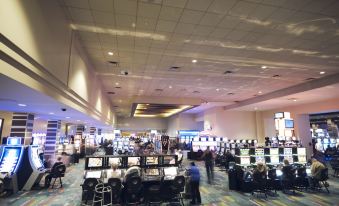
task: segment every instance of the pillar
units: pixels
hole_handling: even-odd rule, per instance
[[[262,115],[262,112],[256,111],[255,113],[256,129],[256,137],[258,141],[258,143],[262,143],[263,144],[265,143],[264,126]]]
[[[10,134],[11,137],[22,137],[24,140],[24,145],[30,145],[32,140],[32,135],[34,119],[34,115],[33,114],[25,113],[13,113],[12,124]]]
[[[61,120],[49,120],[47,123],[47,127],[46,140],[44,148],[45,148],[44,153],[46,160],[52,159],[52,161],[55,157],[57,150],[57,145],[59,141],[60,137]]]
[[[312,138],[310,130],[310,124],[309,115],[307,114],[299,114],[295,116],[295,123],[296,121],[295,127],[295,131],[296,135],[299,139],[300,140],[302,145],[306,148],[307,152],[307,157],[308,159],[311,158],[312,154]]]

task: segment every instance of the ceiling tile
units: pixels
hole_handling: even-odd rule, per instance
[[[210,13],[206,13],[200,22],[201,25],[211,26],[215,26],[222,20],[224,15],[222,14],[216,14]]]
[[[214,0],[214,1],[210,6],[208,9],[208,12],[210,12],[222,14],[226,14],[235,4],[239,0]]]
[[[281,6],[281,7],[294,10],[298,10],[302,8],[306,5],[311,1],[313,0],[304,0],[292,1],[288,0],[284,2]]]
[[[319,12],[325,15],[330,16],[339,17],[339,3],[337,0],[335,1],[326,7],[322,10]]]
[[[205,11],[206,11],[211,4],[213,0],[188,0],[187,5],[186,3],[186,8],[194,10]]]
[[[192,33],[195,26],[196,25],[184,23],[178,23],[175,30],[175,33],[182,34],[190,34]]]
[[[174,21],[178,21],[181,16],[183,10],[182,8],[178,8],[172,7],[162,6],[160,13],[159,19],[166,20]]]
[[[206,36],[208,35],[213,31],[214,27],[206,26],[199,25],[194,28],[194,33],[195,35]]]
[[[138,16],[140,16],[152,18],[156,19],[158,18],[161,7],[162,6],[154,4],[146,3],[139,3],[138,6]]]
[[[257,4],[244,1],[240,1],[229,11],[229,15],[235,16],[246,17],[252,12],[254,11],[257,6]]]
[[[108,11],[112,12],[114,8],[113,5],[113,0],[98,0],[100,1],[96,0],[89,0],[89,2],[91,9],[95,10],[104,11]]]
[[[260,20],[266,20],[272,13],[278,9],[278,7],[271,6],[267,5],[260,5],[255,8],[254,12],[250,13],[248,17]]]
[[[187,0],[163,0],[163,4],[167,6],[169,6],[183,8],[185,7]]]
[[[285,22],[286,18],[287,19],[295,13],[295,10],[290,10],[282,8],[281,8],[277,10],[268,18],[268,20],[278,22]]]
[[[238,25],[240,21],[241,20],[237,17],[229,16],[225,16],[223,20],[218,24],[218,27],[227,28],[231,29]]]
[[[156,26],[156,20],[148,18],[142,17],[138,17],[137,20],[136,28],[139,30],[149,30],[154,31]]]
[[[284,4],[286,0],[263,0],[262,3],[262,4],[266,4],[276,6],[280,6]]]
[[[246,34],[247,36],[247,32],[237,30],[233,30],[227,34],[226,39],[233,40],[239,40],[245,36]]]
[[[75,7],[80,8],[89,9],[89,6],[88,1],[80,0],[64,0],[67,6]]]
[[[130,15],[136,15],[137,11],[137,0],[114,0],[114,5],[115,13]]]
[[[91,14],[90,10],[86,9],[70,8],[69,7],[69,11],[71,15],[73,20],[79,22],[93,22],[92,14]]]
[[[205,12],[191,10],[187,9],[185,9],[180,19],[180,22],[186,23],[197,24],[199,23],[201,18],[203,17],[204,13]]]
[[[121,29],[133,29],[132,25],[136,23],[136,18],[133,16],[118,14],[116,16],[116,24],[117,24],[116,26]]]
[[[230,29],[216,28],[215,27],[214,31],[211,32],[209,36],[215,38],[224,38],[228,33],[229,31],[230,33]]]
[[[309,12],[320,13],[320,11],[327,7],[332,3],[336,1],[337,0],[324,0],[320,1],[314,0],[316,1],[312,1],[302,7],[300,10]]]
[[[108,12],[103,12],[93,11],[92,13],[94,20],[95,23],[100,24],[115,25],[115,19],[113,14]]]
[[[156,31],[162,31],[169,32],[173,32],[175,28],[177,23],[172,21],[159,20],[156,27]]]

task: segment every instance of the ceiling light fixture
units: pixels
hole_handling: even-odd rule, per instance
[[[65,117],[66,119],[70,119],[70,117]]]
[[[259,91],[258,94],[262,94],[262,91]]]
[[[263,69],[266,69],[268,67],[264,65],[260,67]]]
[[[322,75],[326,73],[327,72],[321,71],[320,74]]]
[[[298,99],[293,99],[294,102],[298,101],[296,100]]]
[[[196,63],[197,61],[198,60],[194,59],[193,58],[192,63]]]
[[[258,110],[257,106],[256,108],[255,106],[254,110]]]
[[[217,92],[221,90],[219,89],[218,87],[216,90]]]
[[[81,120],[76,120],[78,122]]]
[[[119,100],[120,104],[122,101],[123,100]]]
[[[116,82],[115,85],[118,86],[119,84],[119,82]]]
[[[108,55],[113,56],[115,54],[112,52],[108,52]]]
[[[54,113],[52,112],[48,113],[51,115],[54,115]]]
[[[170,84],[169,89],[172,89],[172,86]]]
[[[28,105],[19,103],[18,106],[22,107],[26,107]]]

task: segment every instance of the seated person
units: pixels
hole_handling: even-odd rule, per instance
[[[63,164],[62,159],[63,158],[59,156],[58,158],[57,156],[57,160],[54,164],[49,172],[46,173],[50,173],[45,176],[45,188],[48,188],[49,187],[53,176],[55,172],[56,167]]]
[[[258,184],[264,182],[267,178],[267,168],[265,164],[260,162],[259,162],[253,173],[253,179],[255,184]]]
[[[141,171],[140,167],[136,166],[131,166],[133,167],[128,168],[125,173],[125,175],[123,181],[125,184],[130,178],[135,177],[141,177]]]
[[[282,179],[285,180],[283,179],[287,180],[294,177],[292,177],[293,175],[293,167],[292,167],[287,159],[284,159],[283,162],[284,164],[282,170]]]
[[[323,164],[316,159],[314,158],[312,158],[311,172],[311,176],[309,176],[309,182],[311,187],[314,187],[316,182],[321,178],[321,174],[322,170],[326,168]]]
[[[118,169],[118,165],[116,164],[112,164],[111,167],[112,169],[106,171],[107,173],[107,178],[121,178],[121,170]]]

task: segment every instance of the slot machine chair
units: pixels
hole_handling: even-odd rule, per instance
[[[173,181],[172,180],[168,186],[164,188],[163,199],[166,201],[164,202],[173,203],[179,203],[180,205],[184,205],[183,200],[183,194],[182,194],[185,190],[185,183],[186,185],[185,177],[183,176],[176,176]]]
[[[285,194],[287,190],[292,190],[293,194],[295,194],[295,188],[296,190],[295,183],[296,176],[295,173],[295,169],[290,166],[288,166],[288,168],[284,170],[284,167],[283,170],[282,189]]]
[[[63,186],[62,181],[62,177],[66,176],[65,175],[66,170],[66,166],[64,164],[60,164],[62,165],[58,165],[55,169],[55,173],[54,171],[52,178],[52,181],[54,177],[54,180],[52,186],[52,190],[54,187],[55,183],[57,179],[59,179],[60,187],[61,189]]]
[[[133,177],[132,177],[126,180],[126,185],[124,193],[124,199],[126,204],[129,205],[136,205],[140,204],[141,200],[143,197],[143,188],[142,181],[141,177],[137,176]]]
[[[280,181],[277,176],[276,171],[276,169],[269,169],[268,171],[267,186],[267,190],[274,190],[275,194],[277,194],[277,190],[280,189]]]
[[[252,195],[254,195],[254,193],[262,193],[266,196],[264,197],[267,198],[267,178],[266,174],[260,173],[253,173],[253,188]]]
[[[307,177],[306,169],[305,167],[301,167],[297,169],[297,176],[295,180],[295,187],[300,190],[303,190],[304,188],[306,191],[309,186],[309,183]]]
[[[119,204],[121,200],[121,196],[122,184],[121,180],[118,178],[109,178],[108,181],[108,186],[110,186],[112,191],[112,203],[115,204]]]
[[[145,198],[148,206],[149,205],[155,204],[160,205],[162,203],[163,185],[164,180],[164,176],[163,175],[158,183],[153,184],[147,188],[146,192],[146,196]]]
[[[329,185],[327,181],[329,179],[328,174],[328,168],[326,168],[321,171],[320,177],[319,179],[315,178],[313,178],[314,183],[315,187],[315,189],[322,189],[322,187],[326,187],[325,188],[328,194],[329,192],[330,194],[329,188],[328,190]]]
[[[96,185],[99,184],[99,180],[95,178],[87,178],[81,186],[82,188],[82,201],[85,201],[85,205],[87,205],[88,200],[92,200],[94,196],[95,190]]]
[[[339,160],[337,159],[332,159],[330,162],[330,164],[334,172],[332,176],[335,177],[339,177]]]
[[[93,197],[92,205],[97,205],[99,202],[100,204],[100,206],[112,206],[112,191],[110,186],[106,186],[102,183],[100,183],[95,186],[95,193]]]

